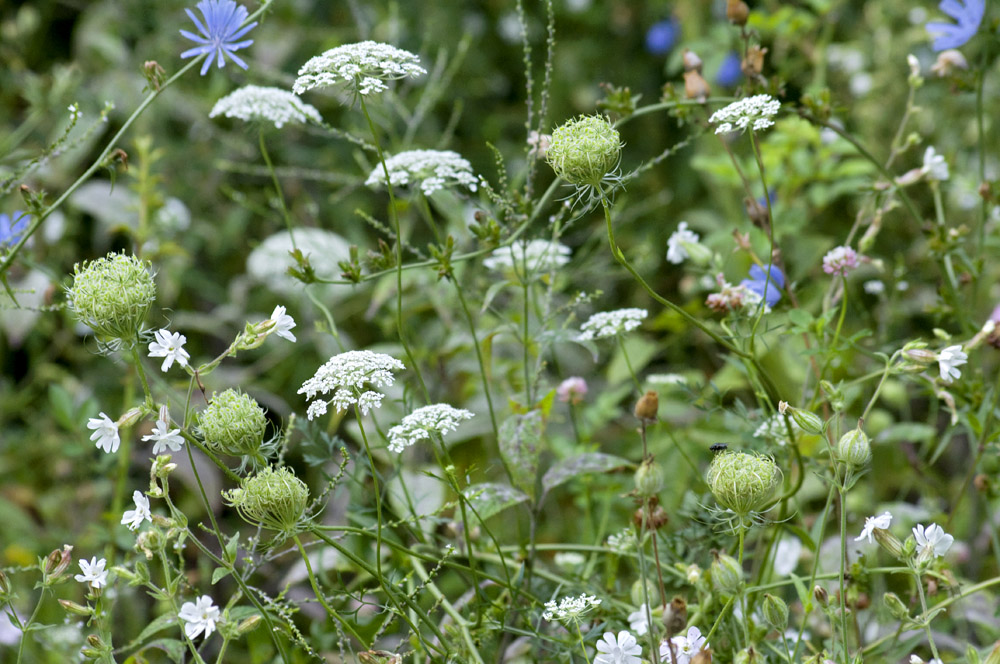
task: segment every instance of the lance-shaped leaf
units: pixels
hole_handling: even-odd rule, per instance
[[[503,422],[499,430],[499,444],[500,452],[516,486],[525,492],[530,498],[534,500],[537,470],[541,439],[544,428],[542,413],[536,409],[527,413],[512,415]]]
[[[512,506],[528,500],[529,496],[523,492],[510,486],[497,483],[481,483],[466,487],[462,492],[479,518],[485,520]]]
[[[542,479],[543,497],[553,488],[562,484],[574,477],[591,473],[601,473],[632,466],[632,462],[620,457],[602,453],[584,453],[579,455],[565,459],[553,465],[545,474]]]

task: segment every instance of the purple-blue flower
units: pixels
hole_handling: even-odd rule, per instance
[[[780,290],[785,286],[785,278],[780,268],[772,265],[768,267],[770,279],[761,266],[754,264],[749,271],[749,279],[745,279],[741,282],[742,286],[762,297],[768,306],[773,307],[781,298]]]
[[[22,235],[27,229],[30,219],[30,215],[21,211],[15,211],[12,215],[0,214],[0,247],[11,246],[17,244],[20,240]]]
[[[957,48],[968,42],[977,32],[985,12],[985,0],[942,0],[939,4],[940,10],[957,21],[957,24],[940,22],[930,22],[926,24],[926,29],[929,34],[934,37],[933,50],[938,51]]]
[[[236,41],[257,25],[257,21],[240,28],[241,24],[248,18],[248,10],[233,0],[201,0],[196,6],[204,18],[204,25],[190,9],[184,9],[199,30],[201,36],[185,30],[180,31],[183,36],[202,45],[183,52],[180,58],[185,58],[208,54],[201,69],[201,75],[205,75],[211,65],[214,55],[220,68],[225,66],[224,56],[228,56],[236,64],[246,71],[248,65],[233,52],[252,44],[253,40]]]
[[[680,32],[680,25],[673,19],[666,19],[653,24],[648,30],[646,36],[646,50],[653,55],[661,55],[667,53],[673,46],[676,42]]]
[[[726,56],[722,62],[716,74],[715,80],[720,86],[729,87],[735,85],[742,78],[741,58],[735,51],[731,51]]]

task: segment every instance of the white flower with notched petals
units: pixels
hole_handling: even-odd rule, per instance
[[[946,181],[950,177],[948,164],[943,155],[937,154],[934,146],[928,146],[925,151],[923,158],[923,164],[920,170],[927,180],[936,181]]]
[[[938,557],[944,555],[954,542],[954,537],[944,532],[943,528],[936,524],[932,524],[925,529],[921,523],[911,529],[917,544],[917,551],[918,555],[922,554],[926,557]]]
[[[627,631],[623,630],[616,635],[611,632],[606,632],[601,640],[597,642],[596,647],[598,653],[594,660],[594,664],[641,664],[641,658],[642,648],[638,644],[634,636]]]
[[[856,541],[867,539],[869,543],[874,543],[873,534],[875,529],[885,530],[889,528],[892,518],[890,511],[886,511],[882,514],[876,516],[866,517],[864,526],[862,532],[855,540]]]
[[[679,223],[677,230],[668,238],[668,249],[666,257],[669,262],[675,264],[681,264],[690,256],[684,244],[694,245],[699,243],[700,239],[699,235],[689,229],[686,220]]]
[[[941,350],[937,357],[939,363],[940,379],[946,383],[951,383],[953,379],[961,377],[961,372],[957,367],[967,363],[968,355],[962,351],[962,345],[954,345]]]
[[[220,618],[220,611],[210,596],[203,595],[195,602],[184,602],[179,613],[179,618],[184,621],[185,634],[189,639],[193,640],[203,632],[206,638],[216,629],[216,625]]]
[[[183,439],[180,435],[180,429],[169,429],[170,422],[169,413],[167,408],[164,404],[160,409],[156,425],[152,433],[142,437],[142,441],[153,441],[154,445],[152,451],[153,456],[158,455],[168,449],[174,452],[179,451],[184,443]]]
[[[297,341],[295,336],[291,331],[292,328],[296,327],[296,323],[292,317],[286,313],[286,308],[283,306],[276,306],[270,317],[274,324],[272,331],[278,336],[293,342]]]
[[[649,612],[645,603],[640,606],[638,610],[629,614],[628,619],[631,630],[635,631],[637,635],[642,636],[647,633],[649,624]]]
[[[103,449],[107,453],[113,453],[118,450],[120,443],[119,428],[116,422],[112,420],[102,411],[99,418],[90,418],[87,425],[88,428],[94,430],[94,433],[90,436],[90,440],[96,441],[96,445],[99,449]]]
[[[187,366],[190,355],[182,348],[186,341],[186,337],[178,333],[172,333],[166,329],[162,329],[155,332],[155,340],[149,344],[149,357],[164,357],[160,370],[166,373],[175,361],[182,367]]]
[[[681,635],[671,638],[669,642],[662,643],[660,647],[660,662],[676,662],[676,664],[689,664],[692,658],[697,654],[708,647],[707,638],[702,635],[698,627],[691,626],[686,635]]]
[[[83,573],[74,576],[75,580],[82,582],[89,583],[92,588],[100,588],[107,585],[107,578],[108,572],[105,568],[106,564],[106,559],[102,558],[99,560],[94,556],[89,562],[84,559],[79,560],[79,565]]]
[[[133,494],[133,500],[135,505],[135,509],[125,511],[120,524],[126,524],[131,531],[137,530],[144,521],[151,521],[151,515],[149,501],[140,491],[136,490]]]
[[[402,423],[389,429],[389,450],[398,453],[422,439],[429,438],[432,433],[442,436],[457,429],[461,421],[473,418],[473,413],[467,410],[455,408],[447,404],[440,403],[419,408],[403,418]]]

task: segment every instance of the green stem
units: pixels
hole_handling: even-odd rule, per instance
[[[847,562],[846,505],[845,492],[841,487],[839,491],[840,505],[840,531],[841,559],[839,569],[840,607],[841,627],[843,648],[844,664],[850,664],[848,632],[847,617],[846,590],[845,582]]]
[[[940,661],[940,657],[936,646],[927,616],[928,612],[926,599],[920,574],[916,569],[913,569],[914,578],[921,604],[922,614],[922,622],[934,660]]]
[[[446,613],[452,618],[459,630],[473,660],[479,664],[484,664],[479,654],[468,628],[468,622],[449,601],[431,579],[427,572],[417,559],[411,557],[411,564],[424,585],[441,605]]]
[[[329,605],[317,582],[307,553],[297,533],[293,539],[304,562],[309,580],[314,594],[329,616],[334,619],[354,637],[365,648],[369,648],[371,644],[365,641],[357,632],[351,624]]]
[[[499,440],[498,427],[488,379],[486,372],[486,367],[482,351],[480,347],[474,321],[464,296],[462,288],[452,274],[450,280],[454,286],[462,309],[470,330],[473,341],[483,387],[487,402],[490,415],[491,424],[495,440]]]
[[[578,641],[578,642],[584,655],[586,663],[590,664],[589,656],[587,651],[587,647],[584,641],[582,633],[580,629],[579,622],[575,622],[574,627],[575,625]]]
[[[263,158],[271,175],[273,184],[279,200],[284,221],[289,234],[290,242],[293,250],[298,250],[292,229],[292,223],[290,214],[288,210],[281,186],[266,147],[263,130],[258,132],[260,149]]]
[[[623,339],[623,335],[617,335],[618,342],[624,358],[627,368],[636,388],[639,398],[643,395],[641,384],[631,363]]]
[[[18,648],[17,664],[21,663],[24,646],[28,638],[29,633],[28,629],[34,622],[37,617],[40,608],[43,602],[45,595],[49,587],[43,586],[40,594],[39,599],[27,621],[20,626],[22,632]],[[14,615],[16,620],[16,614],[12,607],[9,615]]]
[[[751,641],[748,624],[749,620],[749,615],[747,612],[747,604],[746,600],[747,592],[745,588],[740,590],[739,596],[743,613],[742,625],[744,634],[745,645],[748,649],[751,645]],[[741,521],[738,534],[738,560],[741,576],[743,572],[744,552],[746,528]]]

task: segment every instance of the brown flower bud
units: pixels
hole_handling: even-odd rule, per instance
[[[649,390],[639,399],[634,409],[634,416],[645,422],[655,421],[657,417],[659,403],[658,400],[658,392]]]
[[[663,616],[663,623],[665,627],[667,638],[671,637],[682,632],[686,626],[688,614],[686,601],[681,596],[675,596],[665,608]]]
[[[685,85],[685,96],[689,99],[695,99],[702,103],[707,99],[711,92],[709,84],[701,75],[698,71],[692,70],[684,73]]]
[[[746,55],[741,64],[741,68],[744,74],[749,78],[759,77],[762,72],[764,63],[764,57],[768,51],[768,48],[763,48],[758,45],[753,45],[748,48]]]
[[[651,512],[648,519],[648,527],[652,530],[658,530],[669,522],[669,518],[665,510],[661,507],[657,505]]]
[[[712,651],[709,649],[705,649],[700,651],[693,656],[690,661],[690,664],[711,664],[713,660],[712,657]]]
[[[741,27],[746,24],[749,13],[749,8],[747,4],[741,0],[727,0],[726,18],[732,23]]]

